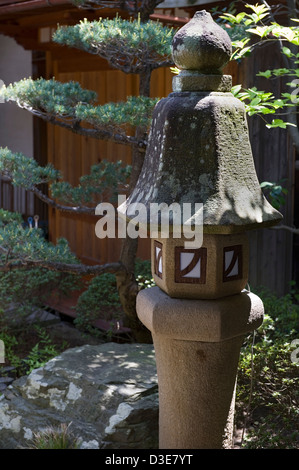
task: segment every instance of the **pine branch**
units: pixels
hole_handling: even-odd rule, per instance
[[[1,227],[0,234],[0,272],[8,272],[21,269],[26,270],[37,268],[43,268],[57,272],[61,272],[79,275],[99,275],[104,273],[123,274],[127,271],[121,262],[113,262],[101,265],[96,265],[92,266],[81,264],[76,257],[70,250],[68,243],[64,239],[60,239],[55,245],[45,240],[41,235],[41,231],[37,229],[32,229],[24,228],[18,222],[12,221]]]
[[[4,264],[0,265],[0,272],[10,272],[14,270],[29,270],[35,268],[43,268],[51,270],[57,272],[61,272],[79,275],[81,276],[88,275],[92,275],[97,276],[105,273],[109,273],[116,274],[121,272],[125,273],[126,271],[125,267],[119,262],[112,263],[108,263],[103,265],[93,265],[93,266],[77,264],[72,264],[56,262],[37,260],[36,261],[23,259],[21,260],[16,260],[10,261],[6,260]],[[0,245],[0,251],[4,254],[9,251],[4,249]]]
[[[32,114],[42,119],[47,122],[69,130],[76,134],[83,136],[111,142],[124,145],[136,146],[145,151],[147,144],[147,140],[138,140],[133,136],[126,135],[125,133],[117,133],[104,129],[92,129],[82,126],[79,121],[75,121],[71,122],[66,120],[59,119],[57,118],[38,111],[34,111],[26,106],[20,106],[25,109],[29,110]]]
[[[35,186],[25,189],[30,192],[39,198],[43,202],[47,204],[51,208],[64,212],[81,215],[95,215],[95,207],[92,208],[84,206],[80,206],[74,207],[65,205],[58,203],[53,199],[47,196]],[[1,180],[8,183],[13,183],[13,178],[9,176],[1,176]]]
[[[58,43],[79,49],[89,53],[98,55],[108,61],[111,66],[119,69],[125,73],[133,73],[138,74],[142,73],[146,70],[153,70],[158,67],[173,65],[171,54],[171,43],[175,30],[172,28],[162,26],[159,22],[149,21],[143,22],[139,20],[141,19],[129,21],[117,17],[113,19],[100,19],[96,21],[89,22],[85,20],[74,26],[63,26],[58,28],[53,36],[53,40]]]
[[[158,99],[140,96],[136,97],[128,97],[126,101],[115,103],[107,103],[103,105],[95,105],[96,94],[91,91],[82,89],[77,82],[62,83],[53,79],[47,80],[43,79],[33,80],[28,78],[1,88],[1,98],[8,102],[12,101],[22,108],[45,121],[69,130],[77,134],[98,139],[137,147],[144,150],[147,143],[145,139],[138,139],[134,136],[128,135],[129,126],[135,127],[139,125],[148,127],[151,121],[152,111]],[[84,122],[92,125],[92,128],[84,126]],[[165,63],[159,62],[160,65]]]
[[[30,192],[35,195],[49,206],[60,211],[75,214],[95,215],[95,207],[101,200],[103,194],[110,199],[116,197],[120,189],[126,190],[131,169],[130,165],[123,166],[121,160],[115,163],[104,160],[98,164],[92,166],[89,174],[80,177],[79,185],[74,187],[67,182],[61,181],[61,174],[50,165],[43,167],[39,166],[35,160],[24,156],[22,153],[15,154],[6,148],[4,149],[0,148],[0,176],[3,181],[20,187]],[[44,194],[37,186],[43,183],[48,183],[52,197]],[[89,206],[93,203],[93,207]]]
[[[47,196],[41,191],[38,188],[34,187],[28,191],[32,193],[45,203],[50,207],[58,210],[62,212],[65,212],[73,214],[82,215],[91,215],[95,216],[95,207],[92,208],[84,206],[78,206],[74,207],[65,205],[58,203],[53,199]]]
[[[96,128],[93,129],[82,126],[80,120],[72,120],[69,118],[61,116],[57,117],[53,115],[49,114],[33,108],[25,103],[17,102],[19,107],[28,111],[35,116],[40,118],[45,121],[71,131],[76,134],[86,137],[95,138],[101,140],[108,141],[119,144],[125,145],[136,146],[144,151],[147,145],[147,141],[145,139],[141,140],[136,139],[134,136],[129,136],[124,133],[116,132],[111,130]]]

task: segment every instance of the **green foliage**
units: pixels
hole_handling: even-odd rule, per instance
[[[76,308],[80,311],[90,312],[91,313],[97,311],[99,314],[99,309],[103,306],[108,306],[114,308],[120,306],[119,299],[116,287],[116,283],[115,276],[109,273],[105,273],[101,275],[94,277],[89,284],[88,290],[81,295]]]
[[[290,112],[299,103],[297,98],[299,70],[297,66],[299,62],[299,54],[290,49],[291,46],[299,46],[299,30],[298,26],[286,27],[272,21],[271,11],[265,4],[247,5],[247,11],[238,13],[232,7],[221,15],[219,20],[231,37],[233,48],[232,60],[240,61],[252,53],[255,48],[262,45],[271,45],[279,42],[282,55],[286,57],[290,67],[283,67],[271,70],[261,71],[256,75],[268,79],[288,77],[294,79],[285,85],[297,89],[284,92],[277,98],[270,92],[261,91],[254,87],[245,90],[241,85],[237,85],[232,88],[232,94],[244,103],[246,111],[249,116],[257,115],[263,119],[268,129],[293,127],[297,127],[294,118],[291,123],[284,119],[284,115],[290,116]],[[266,192],[273,206],[278,210],[285,202],[285,196],[288,191],[277,182],[264,182],[260,185]],[[272,115],[276,116],[271,120],[266,118]],[[219,14],[218,9],[214,12]]]
[[[237,420],[243,422],[245,409],[247,413],[246,422],[248,433],[243,446],[249,448],[299,448],[299,363],[291,361],[292,347],[292,341],[299,337],[299,306],[297,302],[297,294],[292,291],[287,295],[280,298],[262,289],[259,294],[264,303],[265,311],[265,319],[263,324],[254,335],[248,337],[241,351],[238,375],[236,410]]]
[[[233,24],[238,24],[242,23],[246,26],[253,24],[257,24],[268,16],[268,7],[263,4],[257,4],[253,5],[249,4],[245,4],[248,9],[252,10],[252,12],[243,12],[239,13],[236,17],[235,16],[228,13],[223,15],[225,18],[231,18]]]
[[[59,239],[56,245],[48,242],[44,239],[42,231],[38,229],[23,228],[21,224],[21,218],[19,214],[12,214],[7,211],[0,212],[0,260],[2,265],[13,267],[15,263],[37,262],[37,265],[31,269],[23,270],[21,264],[19,269],[15,271],[11,270],[0,272],[0,307],[4,309],[11,305],[22,315],[26,315],[31,312],[32,306],[41,306],[55,290],[59,294],[65,294],[78,287],[80,281],[77,276],[48,270],[38,266],[39,261],[64,262],[72,264],[77,263],[77,259],[71,252],[65,239]]]
[[[23,223],[23,220],[22,215],[16,212],[11,212],[7,210],[0,208],[0,228],[7,224],[7,223],[14,222],[21,224]]]
[[[265,120],[264,116],[270,114],[277,114],[278,111],[285,112],[285,108],[294,107],[295,104],[292,95],[289,93],[282,93],[281,98],[277,98],[270,92],[260,91],[255,87],[248,89],[243,89],[241,85],[237,85],[231,88],[234,96],[244,102],[245,108],[249,116],[258,115],[264,119],[266,127],[269,129],[279,127],[285,129],[289,126],[297,127],[296,125],[278,118],[274,118],[270,123]],[[264,73],[260,72],[258,75],[266,77],[268,71]]]
[[[135,274],[137,282],[140,290],[146,288],[155,286],[155,283],[152,277],[151,266],[151,262],[148,260],[143,260],[137,259],[135,265]]]
[[[164,27],[158,22],[150,21],[143,23],[138,19],[128,21],[117,17],[113,19],[105,19],[101,18],[97,21],[90,22],[85,19],[75,26],[63,26],[58,28],[53,37],[53,40],[58,43],[81,49],[90,53],[99,55],[109,61],[113,67],[116,67],[128,73],[139,73],[149,67],[155,68],[159,66],[158,61],[165,58],[170,59],[171,53],[171,40],[174,34],[173,28]]]
[[[245,55],[258,45],[254,43],[247,47],[248,40],[255,36],[259,37],[263,41],[271,42],[279,40],[288,42],[294,45],[299,45],[299,28],[296,26],[287,27],[281,25],[276,22],[270,21],[270,9],[264,4],[258,4],[254,5],[250,4],[246,4],[247,11],[236,14],[230,12],[228,13],[225,12],[219,17],[224,20],[224,26],[229,34],[232,38],[237,37],[236,41],[232,40],[233,50],[232,59],[238,60],[244,57],[244,47],[246,46]],[[292,53],[286,46],[283,52],[290,57]]]
[[[11,334],[10,333],[7,329],[2,326],[1,330],[0,331],[0,339],[4,342],[5,348],[5,361],[7,362],[14,367],[18,368],[19,370],[22,364],[21,358],[14,352],[15,348],[18,344],[18,342],[15,336]]]
[[[274,207],[278,210],[281,206],[285,204],[285,195],[287,195],[288,191],[279,184],[271,182],[262,182],[260,185],[262,189],[266,190],[269,200],[269,201],[272,205]]]
[[[26,357],[21,357],[17,350],[19,343],[17,335],[12,334],[11,329],[6,324],[1,325],[0,338],[5,344],[5,359],[7,363],[16,368],[18,377],[29,373],[35,369],[41,367],[51,359],[58,355],[62,350],[66,348],[66,343],[62,344],[59,348],[54,344],[44,328],[37,325],[34,326],[34,330],[38,337],[38,341],[31,349]]]
[[[11,179],[14,186],[21,186],[25,189],[30,190],[35,186],[44,183],[52,182],[53,181],[60,177],[60,173],[50,164],[44,167],[39,166],[35,159],[26,157],[21,153],[14,153],[7,148],[0,147],[0,174]]]
[[[56,124],[62,125],[75,131],[90,132],[91,128],[82,128],[81,122],[91,124],[95,130],[107,132],[114,134],[122,134],[137,126],[149,126],[153,109],[159,98],[150,98],[142,96],[134,97],[128,97],[125,102],[111,103],[100,105],[95,105],[96,93],[91,91],[82,89],[78,82],[62,83],[54,79],[46,80],[42,78],[35,80],[28,78],[7,86],[3,86],[0,91],[0,98],[6,101],[14,101],[19,106],[48,121],[55,119]],[[2,149],[2,158],[5,163],[4,168],[6,168],[9,162],[15,173],[18,166],[23,169],[26,165],[26,158],[20,154],[13,154],[6,149]],[[55,175],[53,167],[49,165],[42,171],[51,170],[53,174],[45,175],[46,180],[58,178],[60,174]],[[33,162],[27,172],[42,172],[34,167]]]
[[[93,325],[97,319],[116,320],[120,318],[122,310],[117,289],[116,280],[113,274],[107,273],[102,275],[94,277],[90,282],[86,291],[82,294],[78,300],[76,308],[77,315],[75,321],[75,325],[80,329],[96,335]],[[135,275],[140,289],[153,286],[154,282],[152,278],[150,261],[145,261],[137,259],[135,265]]]
[[[0,231],[0,243],[2,252],[5,251],[5,255],[2,255],[2,261],[10,262],[14,263],[15,259],[20,259],[26,261],[45,261],[49,260],[53,262],[58,262],[77,263],[77,259],[70,251],[67,241],[63,239],[58,240],[57,244],[55,245],[46,241],[42,235],[42,231],[38,229],[23,228],[19,223],[12,222],[2,227]]]
[[[102,274],[104,275],[94,277],[90,282],[86,291],[79,297],[76,307],[76,318],[74,322],[77,328],[95,335],[102,334],[94,329],[94,324],[97,319],[111,320],[117,320],[119,315],[121,306],[117,289],[115,275],[108,273]],[[114,317],[111,319],[111,313]]]
[[[60,172],[54,169],[50,164],[44,167],[39,166],[35,160],[27,157],[20,153],[14,153],[6,148],[0,148],[0,174],[10,179],[13,185],[22,187],[27,190],[34,190],[34,188],[43,183],[48,183],[51,195],[58,200],[67,204],[76,206],[92,202],[97,205],[103,198],[115,200],[116,196],[120,189],[124,190],[127,186],[131,170],[131,165],[123,165],[122,161],[112,162],[104,160],[98,164],[92,166],[89,175],[84,175],[80,178],[79,185],[75,187],[66,182],[60,180],[61,176]]]
[[[9,273],[0,273],[0,307],[5,310],[9,307],[11,312],[18,313],[18,321],[23,318],[24,319],[32,312],[32,308],[41,307],[47,304],[51,295],[63,296],[68,294],[73,290],[78,288],[79,280],[72,275],[55,272],[40,268],[36,268],[24,271],[20,269]]]
[[[248,45],[251,39],[248,28],[249,25],[258,23],[268,16],[268,8],[264,5],[252,5],[246,4],[245,7],[252,11],[245,11],[237,13],[233,3],[227,8],[223,8],[220,15],[218,7],[213,9],[213,14],[216,14],[218,17],[216,21],[218,21],[228,33],[231,39],[233,48],[232,60],[239,60],[249,55],[252,49],[252,44]]]
[[[29,374],[31,371],[44,365],[51,359],[58,355],[60,351],[57,348],[53,343],[46,331],[46,330],[36,325],[35,328],[39,337],[39,341],[32,349],[29,353],[27,357],[22,361],[26,369],[26,373]],[[66,341],[65,344],[60,347],[63,349],[66,347]]]
[[[53,79],[47,80],[43,78],[35,80],[28,78],[1,88],[0,95],[5,101],[15,101],[20,107],[29,108],[40,111],[40,113],[46,113],[51,116],[61,116],[69,118],[76,119],[75,111],[77,103],[93,103],[97,98],[96,92],[82,89],[79,83],[72,81],[66,83],[62,83]]]
[[[256,87],[249,89],[242,89],[241,85],[237,85],[232,88],[232,93],[245,104],[245,109],[249,116],[256,114],[264,115],[269,114],[273,114],[287,106],[294,106],[288,102],[288,98],[282,99],[275,99],[273,94],[268,92],[263,91],[259,91]],[[272,124],[268,124],[265,126],[269,128],[278,126],[274,126],[272,122]],[[286,126],[288,124],[282,121],[284,129]]]
[[[88,203],[93,203],[97,204],[104,199],[113,201],[115,200],[120,189],[124,190],[127,186],[129,177],[131,172],[131,166],[129,165],[123,166],[122,161],[112,162],[104,160],[98,164],[91,167],[90,174],[80,177],[80,181],[78,186],[74,187],[67,182],[55,182],[51,184],[50,188],[52,196],[62,202],[76,206]]]
[[[221,17],[225,22],[226,28],[231,37],[238,36],[237,39],[232,41],[233,49],[232,59],[239,60],[247,56],[258,46],[262,44],[271,44],[274,42],[286,43],[286,45],[281,47],[281,51],[289,60],[291,66],[271,70],[261,71],[257,74],[268,79],[278,77],[289,77],[295,79],[287,85],[294,86],[294,80],[299,78],[299,70],[296,65],[299,63],[299,53],[294,53],[287,45],[299,46],[299,28],[296,26],[286,27],[270,20],[270,12],[268,6],[256,4],[258,5],[245,5],[252,12],[243,12],[236,15],[231,13],[224,13]],[[282,93],[278,99],[271,93],[266,93],[255,88],[244,91],[240,85],[233,88],[233,94],[243,102],[249,115],[259,115],[261,118],[268,114],[287,113],[287,107],[294,107],[296,104],[294,93]],[[297,126],[280,118],[276,118],[269,122],[266,121],[266,127],[270,129],[279,127],[284,129],[288,126]],[[258,37],[258,41],[254,40]]]
[[[275,294],[270,292],[268,289],[262,288],[256,291],[263,301],[266,315],[267,315],[274,321],[275,328],[268,332],[269,339],[274,341],[278,338],[286,338],[287,335],[290,341],[299,336],[299,294],[293,286],[294,283],[291,284],[289,293],[279,298]]]
[[[292,362],[290,358],[292,349],[290,343],[279,340],[271,344],[259,338],[254,347],[253,360],[254,367],[253,372],[253,391],[250,406],[249,432],[245,442],[245,448],[299,448],[299,392],[299,364]],[[243,412],[248,404],[248,400],[251,378],[251,360],[250,345],[242,351],[238,377],[239,382],[237,398],[239,413],[241,405]]]
[[[77,105],[76,114],[78,118],[91,124],[97,128],[103,126],[107,127],[124,126],[130,125],[131,126],[149,126],[151,121],[152,112],[154,107],[158,101],[158,98],[150,98],[142,96],[134,97],[127,97],[127,102],[110,103],[100,106],[94,106],[83,104]]]

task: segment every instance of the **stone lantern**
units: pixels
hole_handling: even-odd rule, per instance
[[[160,414],[160,448],[214,448],[229,447],[231,443],[234,389],[239,355],[244,336],[262,323],[263,307],[260,298],[245,290],[248,278],[249,253],[247,232],[252,229],[267,227],[278,223],[282,217],[263,196],[255,170],[249,138],[244,105],[231,94],[231,77],[221,73],[231,56],[231,42],[227,34],[206,11],[198,11],[191,21],[178,31],[173,40],[173,59],[180,72],[173,78],[173,93],[158,102],[154,112],[143,169],[137,184],[127,203],[132,207],[140,203],[145,205],[144,219],[139,221],[149,232],[152,222],[151,207],[174,208],[168,211],[170,227],[169,236],[162,233],[151,233],[152,273],[157,286],[140,292],[137,297],[137,312],[140,319],[151,331],[155,347],[159,386]],[[202,227],[202,238],[198,244],[190,245],[190,233],[198,227]],[[187,225],[190,230],[188,236],[178,230]],[[161,228],[161,218],[156,219],[156,228]],[[119,208],[124,213],[127,206]],[[187,217],[184,211],[188,204]]]

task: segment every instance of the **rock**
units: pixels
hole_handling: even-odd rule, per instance
[[[14,379],[11,377],[0,377],[0,384],[11,384],[9,383],[13,382]]]
[[[5,374],[12,373],[14,374],[16,372],[16,368],[12,366],[5,366],[0,368],[0,374],[1,376],[5,376]]]
[[[0,367],[0,393],[4,391],[8,386],[9,385],[15,380],[16,376],[15,377],[16,369],[13,367],[7,366],[5,367]]]
[[[154,350],[151,344],[126,344],[106,343],[98,345],[87,345],[70,349],[48,362],[45,366],[35,370],[28,376],[15,380],[0,397],[0,448],[8,449],[29,447],[33,434],[48,428],[60,428],[62,424],[70,425],[70,430],[73,435],[81,440],[81,448],[121,449],[158,448],[158,390]]]

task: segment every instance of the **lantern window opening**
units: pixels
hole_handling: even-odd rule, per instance
[[[226,282],[235,280],[242,279],[243,273],[243,262],[242,245],[234,245],[236,246],[224,247],[223,250],[223,282]]]
[[[176,246],[175,249],[175,283],[182,283],[205,284],[206,282],[207,248],[187,249],[180,246]]]

